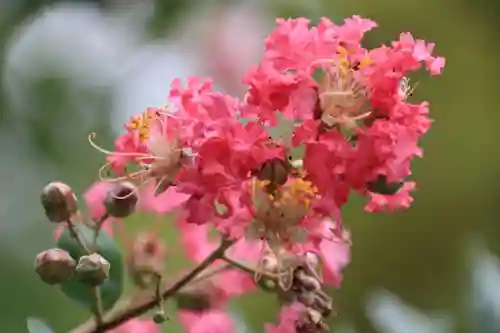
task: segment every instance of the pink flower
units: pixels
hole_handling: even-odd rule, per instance
[[[161,331],[160,326],[159,326],[151,320],[147,319],[140,319],[136,318],[128,321],[123,324],[117,328],[108,332],[113,333],[160,333]]]
[[[296,324],[304,310],[304,306],[300,303],[293,303],[292,305],[286,306],[281,309],[279,316],[279,324],[265,324],[264,328],[266,333],[297,333]]]
[[[233,322],[229,315],[222,311],[218,310],[211,310],[198,313],[199,312],[181,311],[179,313],[179,321],[184,328],[186,333],[235,333],[235,328]]]
[[[413,90],[408,79],[409,73],[425,68],[432,75],[441,74],[446,59],[434,55],[435,44],[414,38],[410,33],[402,33],[395,42],[372,49],[366,49],[361,44],[365,34],[378,25],[374,21],[354,15],[338,25],[323,17],[315,27],[306,18],[278,19],[276,27],[266,39],[263,57],[243,78],[246,90],[243,101],[213,90],[212,80],[189,76],[185,85],[180,79],[173,80],[168,98],[169,107],[148,109],[125,124],[126,132],[117,138],[114,151],[108,151],[91,142],[99,151],[106,153],[108,164],[118,177],[114,179],[137,182],[141,209],[163,215],[177,211],[180,241],[189,259],[196,263],[202,262],[216,247],[222,237],[237,241],[225,255],[252,267],[260,267],[264,249],[269,249],[276,255],[316,253],[324,264],[325,282],[338,287],[342,280],[342,271],[350,260],[350,238],[342,223],[342,209],[354,192],[367,198],[365,212],[378,212],[409,208],[413,200],[409,193],[417,187],[413,181],[406,181],[412,174],[411,164],[414,158],[423,156],[420,139],[432,126],[428,101],[408,102]],[[209,278],[218,302],[213,310],[200,313],[181,311],[180,320],[189,333],[229,332],[234,329],[231,319],[221,311],[230,298],[249,292],[256,287],[252,276],[235,269],[229,269]],[[302,310],[302,305],[295,304],[282,310],[279,325],[266,325],[267,333],[294,333]],[[85,195],[93,219],[100,218],[105,212],[102,202],[109,183],[102,182],[94,185]],[[278,139],[274,133],[279,120],[284,118],[291,132]],[[305,147],[299,158],[292,149]],[[213,230],[219,235],[213,240],[209,236]],[[391,185],[402,184],[397,192]],[[212,268],[223,263],[219,259]]]
[[[330,284],[339,288],[342,281],[342,271],[348,264],[350,260],[350,237],[346,231],[342,230],[342,234],[338,237],[332,236],[332,230],[334,232],[335,224],[327,220],[323,225],[323,237],[320,242],[319,247],[319,254],[322,260],[324,267],[324,271],[323,271],[325,283]]]
[[[174,186],[170,186],[163,192],[159,194],[155,194],[155,191],[158,185],[152,182],[142,187],[141,191],[140,200],[140,205],[143,210],[149,211],[153,211],[160,214],[165,214],[179,208],[189,200],[191,196],[188,194],[181,191],[178,187]]]
[[[106,209],[104,205],[104,201],[106,197],[108,190],[110,190],[113,184],[109,182],[100,181],[94,184],[85,192],[84,197],[87,206],[90,210],[90,214],[93,219],[98,219],[106,214]]]
[[[413,200],[409,193],[410,191],[414,190],[416,186],[415,182],[405,182],[403,186],[396,194],[392,195],[386,195],[374,193],[370,193],[370,199],[365,206],[365,211],[370,212],[380,212],[384,210],[391,212],[397,209],[405,209],[409,208]]]
[[[354,182],[358,179],[362,177],[365,184],[381,175],[386,176],[389,182],[395,182],[400,181],[411,174],[411,162],[414,156],[422,156],[422,152],[418,145],[418,135],[409,128],[405,126],[389,120],[376,120],[372,126],[359,135],[356,150],[356,158],[351,169],[347,168],[351,171],[350,177],[354,177]]]

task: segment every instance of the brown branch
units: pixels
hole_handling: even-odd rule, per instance
[[[241,271],[249,274],[253,276],[255,276],[256,272],[255,270],[248,266],[240,262],[230,258],[226,256],[223,256],[222,260],[226,261],[228,264],[237,269]]]
[[[71,236],[85,251],[89,255],[93,253],[96,245],[97,236],[94,236],[93,249],[91,250],[80,237],[80,236],[76,230],[73,222],[70,218],[66,222]],[[103,309],[102,302],[101,290],[99,286],[95,286],[94,291],[96,302],[94,312],[96,325],[100,327],[102,324]],[[98,231],[94,234],[97,235]]]
[[[96,286],[94,289],[96,301],[95,315],[96,323],[97,327],[101,327],[103,323],[103,316],[104,312],[103,309],[102,292],[100,286]],[[93,235],[92,248],[93,252],[97,252],[97,242],[100,230],[103,224],[109,216],[106,212],[102,217],[97,220],[96,223]],[[90,251],[89,252],[90,255]]]
[[[156,294],[149,292],[141,292],[118,305],[103,317],[102,325],[96,327],[95,321],[90,320],[71,331],[71,333],[96,333],[113,329],[130,320],[143,314],[157,306],[157,299]],[[216,260],[222,258],[225,252],[235,241],[223,240],[220,246],[215,250],[202,262],[188,273],[174,283],[164,285],[162,289],[162,298],[165,300],[173,296],[190,282],[198,280],[197,277]]]

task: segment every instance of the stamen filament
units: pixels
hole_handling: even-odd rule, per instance
[[[92,147],[101,152],[107,155],[122,156],[127,157],[125,156],[134,157],[149,157],[149,155],[142,153],[133,153],[113,152],[105,149],[99,146],[93,141],[95,138],[97,134],[94,132],[88,135],[88,140]]]

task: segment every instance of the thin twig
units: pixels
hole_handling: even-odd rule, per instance
[[[103,321],[103,316],[104,312],[103,308],[102,293],[100,285],[94,288],[95,293],[96,303],[96,310],[94,314],[96,321],[96,325],[99,329],[102,325]],[[93,237],[92,248],[94,252],[97,252],[97,245],[98,237],[102,227],[103,223],[108,219],[109,215],[106,213],[95,221]]]
[[[147,294],[142,293],[131,298],[130,301],[123,302],[121,307],[117,307],[105,315],[103,319],[103,324],[99,327],[105,331],[113,329],[130,320],[143,314],[158,305],[155,295]],[[227,249],[234,244],[235,241],[223,240],[220,246],[209,255],[206,259],[184,276],[174,283],[163,288],[162,297],[165,300],[173,296],[186,285],[194,280],[202,272],[218,259],[221,259]],[[98,333],[99,331],[96,327],[94,321],[89,321],[71,331],[71,333]]]
[[[230,267],[235,268],[241,271],[249,274],[253,276],[257,273],[257,271],[241,262],[226,256],[222,256],[224,257],[220,258],[230,265]],[[260,272],[260,275],[268,279],[272,280],[276,280],[279,276],[279,274],[268,272]]]
[[[163,297],[161,289],[163,279],[162,275],[156,273],[155,278],[156,276],[155,296],[158,310],[160,311],[166,320],[170,319],[166,313],[165,312],[163,305],[164,300]]]
[[[68,228],[71,235],[80,246],[84,249],[87,254],[91,254],[95,251],[96,247],[97,236],[102,222],[108,217],[99,220],[99,228],[94,233],[94,237],[92,247],[93,251],[88,247],[80,237],[77,232],[75,226],[71,220],[67,220]],[[97,328],[102,326],[103,308],[101,290],[99,285],[94,288],[94,293],[96,301],[94,312],[95,320]],[[105,332],[100,330],[97,332]]]
[[[103,224],[109,217],[109,216],[106,212],[104,215],[95,221],[94,229],[93,244],[94,249],[96,248],[98,236]]]
[[[156,275],[157,281],[156,280],[155,294],[157,302],[159,307],[161,307],[163,303],[162,292],[161,294],[162,276],[160,275]]]
[[[96,332],[100,333],[102,332],[106,332],[102,329],[101,331],[101,329],[103,322],[103,310],[102,299],[101,290],[99,286],[95,286],[97,287],[94,287],[94,292],[96,300],[96,306],[94,314],[97,329]]]
[[[249,274],[254,275],[255,275],[256,271],[248,266],[238,261],[232,259],[226,256],[223,256],[222,259],[223,260],[225,261],[233,267]]]
[[[66,222],[68,226],[68,229],[71,235],[80,246],[89,254],[91,253],[90,249],[86,246],[79,236],[74,224],[72,220],[70,219],[69,218]]]
[[[211,269],[206,269],[203,274],[199,274],[197,277],[192,280],[192,283],[196,283],[205,280],[214,276],[222,272],[231,268],[232,266],[228,263],[215,267]]]

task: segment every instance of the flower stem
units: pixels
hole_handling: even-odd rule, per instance
[[[89,254],[91,253],[90,249],[89,249],[79,236],[74,224],[72,220],[70,219],[69,218],[66,222],[68,226],[68,229],[70,233],[72,238],[74,238],[77,243]]]
[[[92,247],[92,250],[88,247],[80,237],[77,232],[74,224],[72,220],[67,220],[68,229],[71,235],[80,246],[84,249],[87,254],[91,254],[95,251],[98,233],[103,221],[108,217],[106,216],[99,220],[98,226],[99,227],[95,229]],[[102,326],[103,310],[102,298],[100,286],[94,287],[95,302],[95,306],[93,310],[95,318],[96,327],[100,328]],[[99,330],[96,332],[104,332],[103,330]]]
[[[94,287],[94,292],[96,300],[94,315],[97,329],[96,332],[100,333],[106,331],[99,329],[102,327],[103,321],[103,310],[102,299],[101,290],[99,286],[95,286],[97,287]]]
[[[232,259],[226,256],[223,256],[222,259],[223,260],[225,261],[233,267],[242,271],[250,274],[253,275],[256,273],[255,270],[244,264],[238,261]]]
[[[121,325],[129,320],[139,316],[156,307],[158,304],[156,295],[146,294],[148,295],[143,294],[131,297],[130,301],[124,302],[122,306],[116,307],[106,315],[101,326],[97,327],[93,321],[87,322],[71,331],[71,333],[96,333],[111,330]],[[174,295],[181,289],[194,280],[213,263],[217,260],[223,258],[225,251],[235,243],[231,240],[222,240],[221,244],[202,262],[188,273],[172,284],[164,289],[161,294],[162,299],[165,300]]]
[[[109,216],[106,212],[104,215],[97,220],[95,222],[94,231],[93,242],[93,246],[94,250],[96,248],[98,236],[104,222],[108,219]]]

